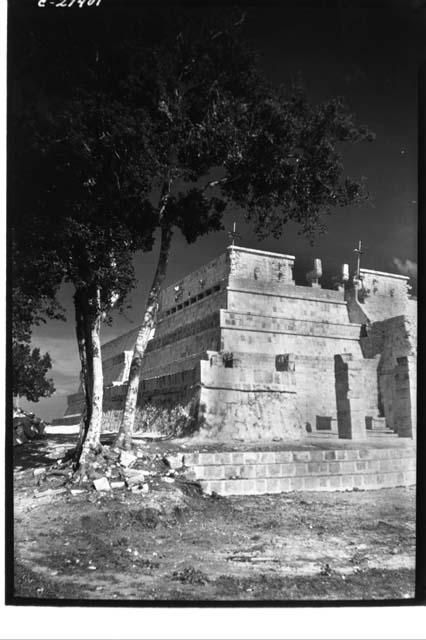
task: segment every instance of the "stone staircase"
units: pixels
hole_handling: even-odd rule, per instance
[[[394,437],[398,437],[398,435],[386,426],[386,417],[378,417],[366,419],[366,428],[367,436],[384,435]]]
[[[359,489],[369,490],[389,487],[414,485],[416,481],[416,457],[414,444],[405,443],[398,446],[380,447],[373,447],[369,444],[361,445],[357,448],[331,448],[303,450],[285,450],[198,452],[182,453],[175,455],[171,461],[174,468],[184,465],[187,469],[187,477],[198,481],[206,493],[216,493],[220,495],[246,495],[276,493],[296,491],[339,491]]]

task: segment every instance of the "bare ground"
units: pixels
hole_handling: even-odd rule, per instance
[[[399,599],[414,597],[415,527],[415,490],[404,488],[332,493],[297,493],[258,496],[220,497],[205,496],[176,482],[165,482],[160,477],[147,494],[134,494],[127,490],[115,490],[109,494],[86,491],[73,495],[69,491],[62,493],[38,493],[33,469],[52,461],[50,456],[61,439],[21,446],[17,454],[15,480],[15,596],[24,598],[57,599],[260,601]],[[54,490],[61,487],[62,479],[58,477],[48,485]]]

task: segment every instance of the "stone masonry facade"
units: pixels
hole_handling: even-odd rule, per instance
[[[416,383],[417,305],[409,294],[408,279],[404,276],[362,269],[359,283],[341,283],[336,290],[324,289],[314,277],[308,286],[296,285],[293,276],[294,256],[231,246],[221,256],[162,291],[157,327],[145,354],[138,400],[136,429],[142,432],[193,437],[205,441],[300,440],[311,434],[362,441],[373,430],[397,434],[401,437],[414,438],[416,427]],[[118,427],[137,328],[103,346],[104,384],[104,428],[111,431]],[[82,409],[82,394],[76,393],[69,397],[65,420],[75,421]]]

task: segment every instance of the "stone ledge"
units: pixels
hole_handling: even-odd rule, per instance
[[[393,460],[377,459],[358,461],[324,462],[284,463],[249,464],[235,465],[231,464],[199,465],[194,465],[191,469],[191,474],[198,480],[207,480],[211,479],[220,480],[268,479],[272,478],[277,479],[307,476],[315,477],[353,474],[357,476],[366,474],[399,472],[415,470],[417,461],[413,458],[407,459],[402,458]]]
[[[388,448],[378,448],[340,449],[304,451],[255,451],[243,452],[181,453],[185,458],[185,464],[190,466],[227,465],[243,465],[295,463],[305,462],[305,463],[328,462],[355,461],[382,460],[397,460],[401,458],[415,458],[416,453],[413,445]]]
[[[247,479],[231,480],[203,480],[199,482],[206,493],[214,492],[220,495],[251,495],[300,491],[341,491],[358,489],[359,490],[374,490],[399,486],[411,486],[416,484],[416,473],[411,471],[391,473],[326,476],[302,476],[290,478]]]
[[[347,301],[338,297],[339,293],[335,291],[326,289],[322,290],[323,289],[314,290],[317,295],[312,295],[312,289],[308,287],[303,287],[299,285],[295,285],[294,288],[295,293],[293,296],[289,290],[284,290],[284,286],[290,287],[291,285],[282,285],[282,288],[268,289],[262,281],[262,288],[253,288],[253,286],[242,287],[233,283],[226,287],[226,291],[231,292],[254,294],[266,296],[270,297],[289,298],[297,299],[305,301],[321,302],[322,303],[327,302],[338,305],[347,306]],[[335,294],[337,297],[326,296],[328,295],[321,296],[321,291],[323,291],[327,294]]]

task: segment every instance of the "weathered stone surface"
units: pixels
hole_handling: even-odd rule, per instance
[[[97,491],[110,491],[111,489],[110,483],[106,477],[102,477],[93,481],[93,485]]]
[[[121,465],[125,467],[129,467],[136,462],[137,458],[137,456],[131,452],[129,451],[121,451],[119,460],[120,464]]]
[[[188,461],[190,470],[207,493],[217,493],[221,495],[240,495],[302,491],[328,491],[367,490],[396,486],[410,486],[416,483],[416,473],[415,447],[411,446],[404,448],[395,446],[388,449],[377,448],[329,451],[299,451],[289,452],[295,460],[304,460],[293,464],[262,464],[267,453],[271,459],[277,460],[281,452],[252,452],[252,464],[241,467],[237,470],[226,463],[226,452],[216,453],[210,464],[199,465],[193,458]],[[325,460],[340,457],[336,454],[344,454],[342,462],[330,462],[322,463],[314,462],[316,452]]]
[[[357,293],[350,287],[328,290],[319,286],[296,286],[293,277],[294,256],[232,246],[221,256],[162,291],[158,325],[145,354],[136,415],[137,429],[152,435],[193,436],[203,440],[235,440],[300,439],[311,434],[328,434],[336,438],[365,439],[368,431],[392,430],[404,437],[415,437],[415,415],[416,303],[408,297],[406,277],[361,269],[362,288]],[[117,430],[125,395],[129,361],[136,335],[137,329],[103,346],[106,387],[104,395],[104,430]],[[82,405],[82,394],[72,394],[66,414],[77,414]],[[397,361],[407,357],[404,373]]]

